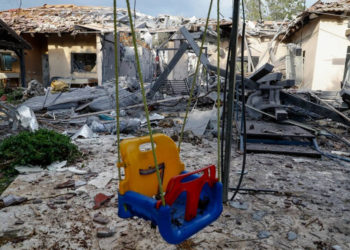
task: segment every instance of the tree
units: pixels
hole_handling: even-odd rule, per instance
[[[304,10],[304,1],[306,0],[277,0],[279,1],[273,0],[265,0],[265,4],[266,4],[268,10],[268,14],[267,19],[272,20],[279,21],[283,20],[286,16],[290,19],[292,19],[293,15],[297,15],[299,13]]]
[[[264,19],[265,15],[265,11],[264,13],[265,6],[263,5],[262,0],[247,0],[245,1],[246,7],[246,11],[247,19],[253,21],[260,20]]]
[[[293,15],[297,15],[299,13],[304,10],[304,0],[277,0],[279,1],[273,0],[246,0],[245,2],[246,6],[247,18],[249,20],[255,21],[263,19],[264,20],[272,20],[279,21],[283,20],[286,16],[290,19],[292,19]]]

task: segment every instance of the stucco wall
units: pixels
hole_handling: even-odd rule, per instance
[[[315,61],[315,68],[312,89],[315,90],[322,90],[335,91],[341,89],[341,82],[343,78],[345,59],[346,59],[347,47],[350,46],[350,41],[344,36],[349,20],[336,17],[321,17],[319,31],[316,56]]]
[[[71,53],[96,53],[96,34],[82,34],[74,36],[67,34],[62,34],[62,36],[55,35],[49,36],[48,41],[48,47],[50,74],[51,77],[61,77],[90,78],[97,78],[97,66],[90,72],[83,73],[79,72],[75,72],[71,73]]]

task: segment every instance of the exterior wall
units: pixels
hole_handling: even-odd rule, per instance
[[[314,84],[315,80],[316,55],[319,51],[318,52],[319,43],[318,45],[319,39],[319,32],[320,26],[319,19],[315,19],[310,21],[307,25],[305,25],[303,29],[295,33],[288,42],[294,43],[300,45],[302,49],[305,54],[303,66],[304,66],[303,71],[303,81],[299,88],[302,89],[313,89]]]
[[[74,36],[67,34],[62,34],[60,38],[58,35],[50,35],[48,39],[48,51],[49,57],[50,77],[75,78],[98,78],[97,71],[97,63],[95,68],[90,72],[71,72],[71,53],[96,53],[96,40],[97,42],[96,34],[81,34]]]
[[[33,38],[30,34],[23,34],[22,36],[25,40],[31,44],[32,48],[31,50],[25,50],[24,54],[25,54],[26,79],[27,83],[28,82],[35,79],[36,80],[42,83],[43,82],[42,65],[42,55],[46,54],[47,52],[47,37],[44,36],[46,35],[40,34],[35,34]]]
[[[344,68],[348,46],[350,46],[350,41],[344,36],[348,23],[348,19],[343,19],[336,17],[328,17],[324,16],[320,18],[320,23],[317,47],[317,51],[315,61],[315,66],[314,77],[312,85],[312,90],[318,90],[337,91],[341,89],[341,81],[343,80]]]

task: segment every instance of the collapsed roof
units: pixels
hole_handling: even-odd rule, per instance
[[[0,49],[8,49],[12,50],[21,49],[31,49],[31,46],[22,38],[16,33],[5,23],[0,19]]]
[[[311,20],[316,18],[320,15],[325,15],[334,16],[344,15],[344,17],[348,16],[350,9],[350,0],[327,1],[323,1],[319,0],[309,8],[304,11],[298,15],[295,19],[291,21],[287,28],[285,32],[285,38],[289,37],[299,30]]]
[[[68,5],[48,5],[46,4],[40,7],[21,9],[13,9],[0,12],[0,17],[13,29],[18,33],[76,33],[83,32],[81,29],[97,30],[103,32],[113,32],[113,8],[109,7],[83,6],[77,6],[72,4]],[[159,15],[155,17],[136,12],[136,20],[135,25],[136,29],[147,29],[151,32],[174,31],[185,25],[189,28],[199,29],[199,27],[205,25],[205,18],[199,18],[193,17],[189,18],[165,15]],[[129,31],[129,21],[126,9],[117,8],[117,17],[120,31]],[[214,28],[216,24],[216,20],[211,20],[209,25]],[[222,20],[220,24],[231,24],[232,21]]]

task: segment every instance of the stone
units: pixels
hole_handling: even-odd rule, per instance
[[[293,241],[297,239],[298,237],[298,236],[295,232],[291,231],[287,233],[287,238],[289,241]]]
[[[102,213],[97,213],[99,214],[95,214],[93,220],[93,221],[103,225],[105,225],[109,223],[109,219],[101,214]]]
[[[230,206],[241,210],[247,210],[248,208],[248,203],[242,202],[244,203],[237,201],[230,201]]]
[[[254,213],[252,217],[253,217],[253,219],[257,221],[261,221],[263,218],[267,213],[264,211],[258,211]]]
[[[116,233],[110,229],[106,227],[99,227],[101,228],[97,228],[97,237],[100,238],[104,238],[111,237]]]
[[[258,236],[259,239],[263,239],[268,238],[271,236],[271,233],[267,231],[260,231],[257,236]]]
[[[342,250],[342,247],[338,245],[334,245],[330,248],[333,250]]]
[[[65,182],[57,185],[56,184],[55,189],[71,188],[75,187],[75,180],[69,180]]]
[[[175,126],[175,124],[173,120],[169,118],[165,118],[167,119],[160,120],[158,123],[158,126],[161,127],[166,128],[170,128]]]
[[[25,222],[20,219],[18,219],[15,223],[15,225],[20,225],[25,224],[23,223]]]
[[[42,200],[37,198],[38,199],[33,200],[32,203],[35,204],[39,204],[43,202]]]

